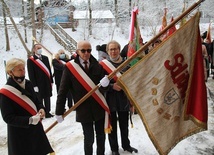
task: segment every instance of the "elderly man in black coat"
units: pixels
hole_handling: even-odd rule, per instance
[[[77,55],[75,59],[71,61],[66,63],[63,73],[59,90],[57,98],[56,113],[56,118],[59,123],[63,121],[63,117],[64,109],[65,105],[66,95],[69,90],[71,91],[73,97],[74,103],[78,102],[81,99],[88,93],[89,89],[93,84],[94,86],[100,83],[101,85],[100,91],[103,92],[108,88],[109,81],[108,77],[104,76],[104,70],[98,62],[91,54],[92,49],[91,48],[91,44],[87,41],[80,41],[77,45]],[[84,149],[85,155],[92,155],[93,153],[94,133],[96,133],[97,155],[104,155],[105,149],[105,134],[104,130],[105,120],[105,111],[106,113],[105,105],[99,100],[102,97],[100,93],[100,98],[97,100],[98,95],[94,97],[93,95],[88,98],[83,102],[76,108],[76,121],[81,123],[83,131],[84,139]]]

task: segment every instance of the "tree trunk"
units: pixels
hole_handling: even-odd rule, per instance
[[[44,10],[42,6],[38,11],[39,11],[38,15],[40,20],[38,21],[39,23],[37,24],[39,24],[41,29],[40,32],[40,36],[39,41],[42,42],[42,39],[44,31],[44,20],[43,22],[44,14]]]
[[[14,21],[12,17],[9,9],[7,5],[4,1],[5,0],[1,0],[4,8],[5,8],[5,10],[7,13],[15,29],[15,31],[16,31],[21,42],[27,52],[28,56],[30,55],[30,51],[27,47],[23,39],[22,38],[22,37]]]
[[[91,4],[90,0],[88,0],[89,14],[89,35],[92,35],[92,13]]]
[[[117,0],[114,0],[115,10],[115,18],[116,26],[119,27],[118,13],[118,5]]]
[[[131,0],[129,0],[129,14],[131,18],[132,5],[131,7]],[[137,2],[137,4],[138,4],[138,3]]]
[[[27,32],[26,28],[27,28],[26,22],[25,11],[24,4],[24,0],[22,0],[22,7],[23,21],[24,29],[25,43],[29,42],[27,40]]]
[[[5,6],[3,4],[3,0],[2,2],[2,6],[3,14],[4,23],[5,31],[6,45],[6,51],[9,51],[10,49],[10,45],[8,33],[7,24],[6,16],[5,9],[3,6]]]
[[[69,9],[69,20],[71,23],[71,27],[73,32],[76,31],[74,22],[75,22],[73,14],[74,10],[75,12],[75,7],[74,6],[70,6]]]
[[[34,0],[31,0],[31,10],[30,8],[31,12],[31,17],[32,21],[31,19],[32,23],[32,35],[35,39],[36,37],[36,32],[35,19],[35,15],[34,4]],[[32,48],[34,44],[34,41],[32,41]]]

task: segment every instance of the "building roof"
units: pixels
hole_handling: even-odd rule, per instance
[[[93,10],[92,13],[92,19],[111,19],[115,18],[111,11],[109,10]],[[83,11],[75,10],[73,14],[75,20],[76,19],[89,19],[89,11],[87,10],[88,11]]]
[[[13,17],[14,22],[17,24],[21,23],[19,22],[23,20],[23,17]],[[6,17],[7,24],[12,24],[12,23],[9,17]],[[0,24],[4,24],[4,19],[1,15],[0,18]]]

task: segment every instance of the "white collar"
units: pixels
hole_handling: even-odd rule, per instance
[[[84,66],[85,59],[84,61],[83,59],[79,57],[80,64],[82,64]],[[89,63],[87,63],[89,67],[90,62],[89,61],[89,60],[86,61]]]
[[[43,55],[34,54],[39,58],[43,57],[41,56]]]

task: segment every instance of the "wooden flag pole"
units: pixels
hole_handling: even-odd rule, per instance
[[[154,37],[143,46],[130,57],[119,66],[111,73],[108,76],[109,79],[112,79],[116,73],[120,71],[125,67],[135,58],[144,50],[151,44],[157,40],[160,36],[167,32],[168,28],[169,29],[182,19],[184,17],[187,15],[194,9],[202,2],[205,0],[200,0],[194,4],[188,9],[184,12],[171,23]],[[83,102],[95,92],[101,85],[99,83],[97,86],[90,91],[84,96],[76,103],[67,111],[61,116],[64,118],[68,115],[68,114],[74,110]],[[58,122],[56,121],[48,127],[45,131],[46,133],[51,130],[54,126],[58,124]]]
[[[62,117],[64,118],[74,110],[83,102],[95,92],[101,85],[99,83],[96,87],[91,90],[83,97],[76,103],[67,111],[64,113]],[[54,127],[58,122],[56,121],[48,127],[45,131],[46,133]]]

